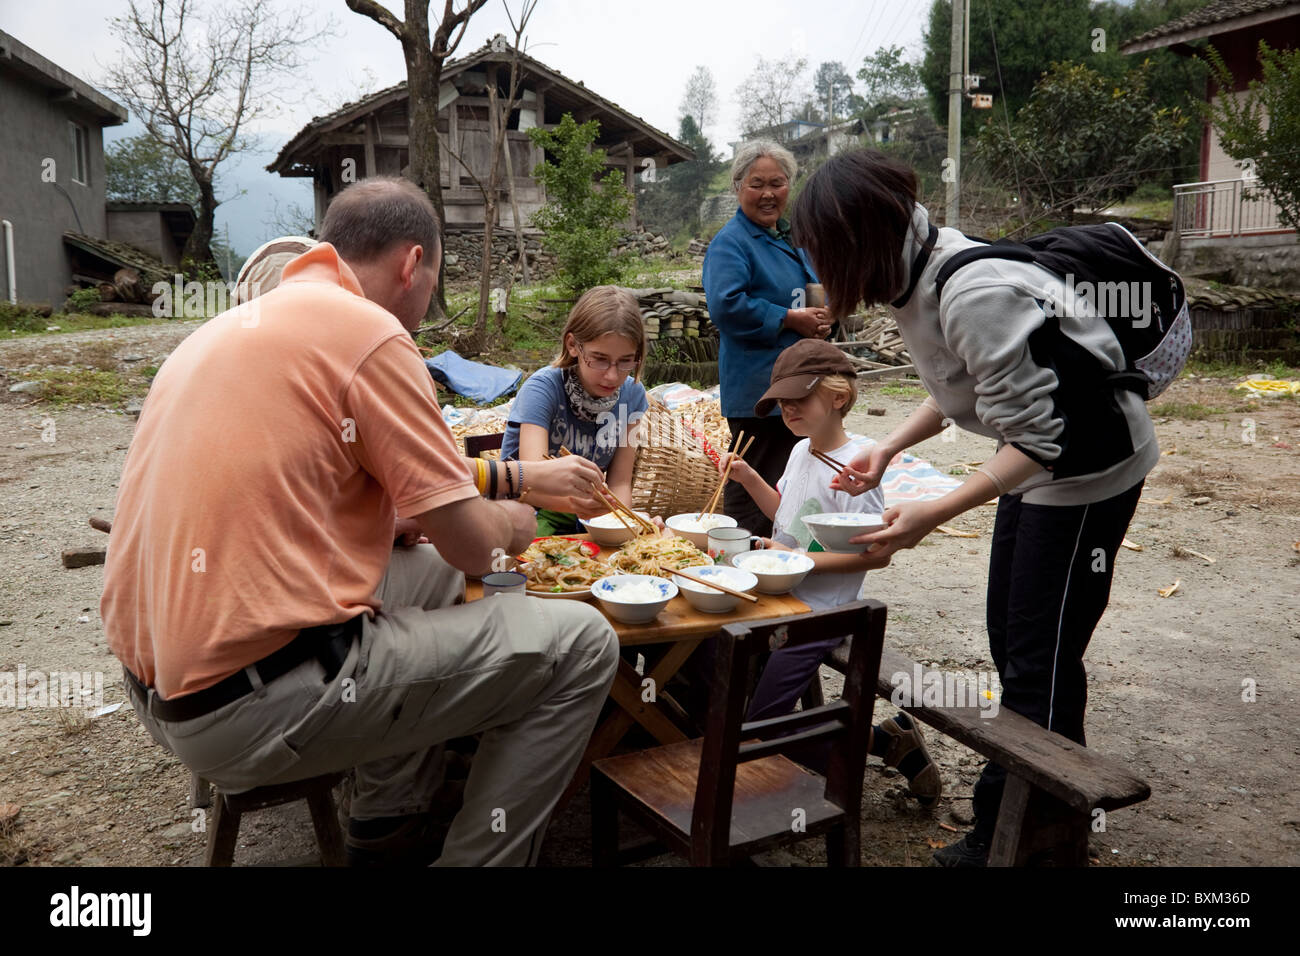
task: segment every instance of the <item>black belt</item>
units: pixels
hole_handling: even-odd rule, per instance
[[[265,686],[312,657],[318,659],[324,665],[326,682],[332,680],[344,663],[354,637],[360,634],[362,614],[344,622],[304,629],[288,644],[252,665]],[[245,671],[241,670],[211,686],[191,694],[169,700],[155,696],[152,712],[162,719],[170,721],[183,721],[202,716],[253,692],[253,684]],[[124,675],[148,702],[148,688],[124,666]]]

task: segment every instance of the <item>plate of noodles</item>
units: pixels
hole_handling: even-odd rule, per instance
[[[595,547],[589,542],[563,537],[537,538],[519,558],[527,578],[526,590],[528,594],[537,597],[554,599],[587,600],[592,599],[591,584],[598,579],[617,572],[609,565],[594,559]]]
[[[609,566],[623,573],[651,575],[671,579],[673,571],[712,563],[709,557],[688,540],[674,535],[643,535],[625,543],[608,559]]]

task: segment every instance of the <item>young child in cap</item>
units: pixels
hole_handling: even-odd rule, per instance
[[[857,400],[855,369],[840,349],[825,340],[806,338],[784,350],[773,365],[769,387],[755,406],[755,415],[764,416],[779,402],[785,426],[803,439],[795,445],[775,489],[741,459],[733,457],[731,473],[773,523],[772,539],[763,539],[764,547],[805,552],[815,562],[812,570],[792,593],[815,611],[838,607],[857,600],[866,572],[887,565],[869,554],[834,554],[825,552],[802,521],[803,516],[832,512],[882,513],[885,503],[878,487],[856,497],[828,486],[836,471],[813,455],[813,450],[848,462],[860,449],[846,434],[842,422]],[[746,719],[752,721],[788,714],[817,675],[820,664],[841,642],[839,638],[774,651],[756,687]],[[911,791],[926,807],[935,804],[942,790],[938,770],[929,757],[918,729],[905,713],[874,726],[869,750],[905,774]]]

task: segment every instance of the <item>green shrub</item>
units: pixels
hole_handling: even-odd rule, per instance
[[[102,301],[99,289],[87,287],[78,289],[69,295],[64,307],[65,311],[74,313],[86,311],[90,307]]]
[[[568,112],[554,130],[534,128],[527,133],[549,156],[535,168],[534,175],[544,188],[549,201],[532,216],[532,224],[544,231],[543,246],[556,257],[558,278],[567,291],[578,295],[594,286],[618,281],[624,269],[613,253],[624,222],[631,213],[633,198],[623,183],[623,173],[605,166],[605,151],[591,147],[599,133],[599,123],[594,120],[579,125]]]

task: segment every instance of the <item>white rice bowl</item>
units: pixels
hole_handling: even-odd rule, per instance
[[[670,516],[665,522],[666,527],[675,534],[692,542],[701,551],[708,551],[708,532],[717,528],[733,528],[738,526],[737,519],[721,514],[702,515],[698,513],[686,513]]]
[[[594,542],[604,548],[614,548],[637,536],[635,530],[630,530],[614,513],[610,512],[587,519],[578,519]],[[638,515],[649,521],[650,517],[647,513],[638,511]],[[632,519],[624,519],[630,523]]]
[[[860,554],[866,549],[867,545],[855,545],[848,542],[850,538],[884,527],[882,515],[852,512],[823,513],[804,516],[802,521],[825,551],[832,553]]]
[[[787,593],[799,584],[814,566],[812,559],[800,552],[766,549],[743,552],[733,555],[731,562],[735,568],[746,571],[754,575],[757,581],[756,588],[761,593],[776,594]]]
[[[683,597],[698,610],[709,613],[725,613],[735,609],[740,602],[740,598],[695,582],[676,574],[672,579],[678,586]],[[758,583],[755,575],[747,571],[724,565],[706,565],[682,569],[700,578],[714,580],[735,590],[745,592],[752,591]]]
[[[605,611],[617,621],[632,624],[647,623],[654,619],[679,592],[677,585],[673,581],[650,575],[617,574],[599,579],[591,585],[591,592],[598,600]]]

